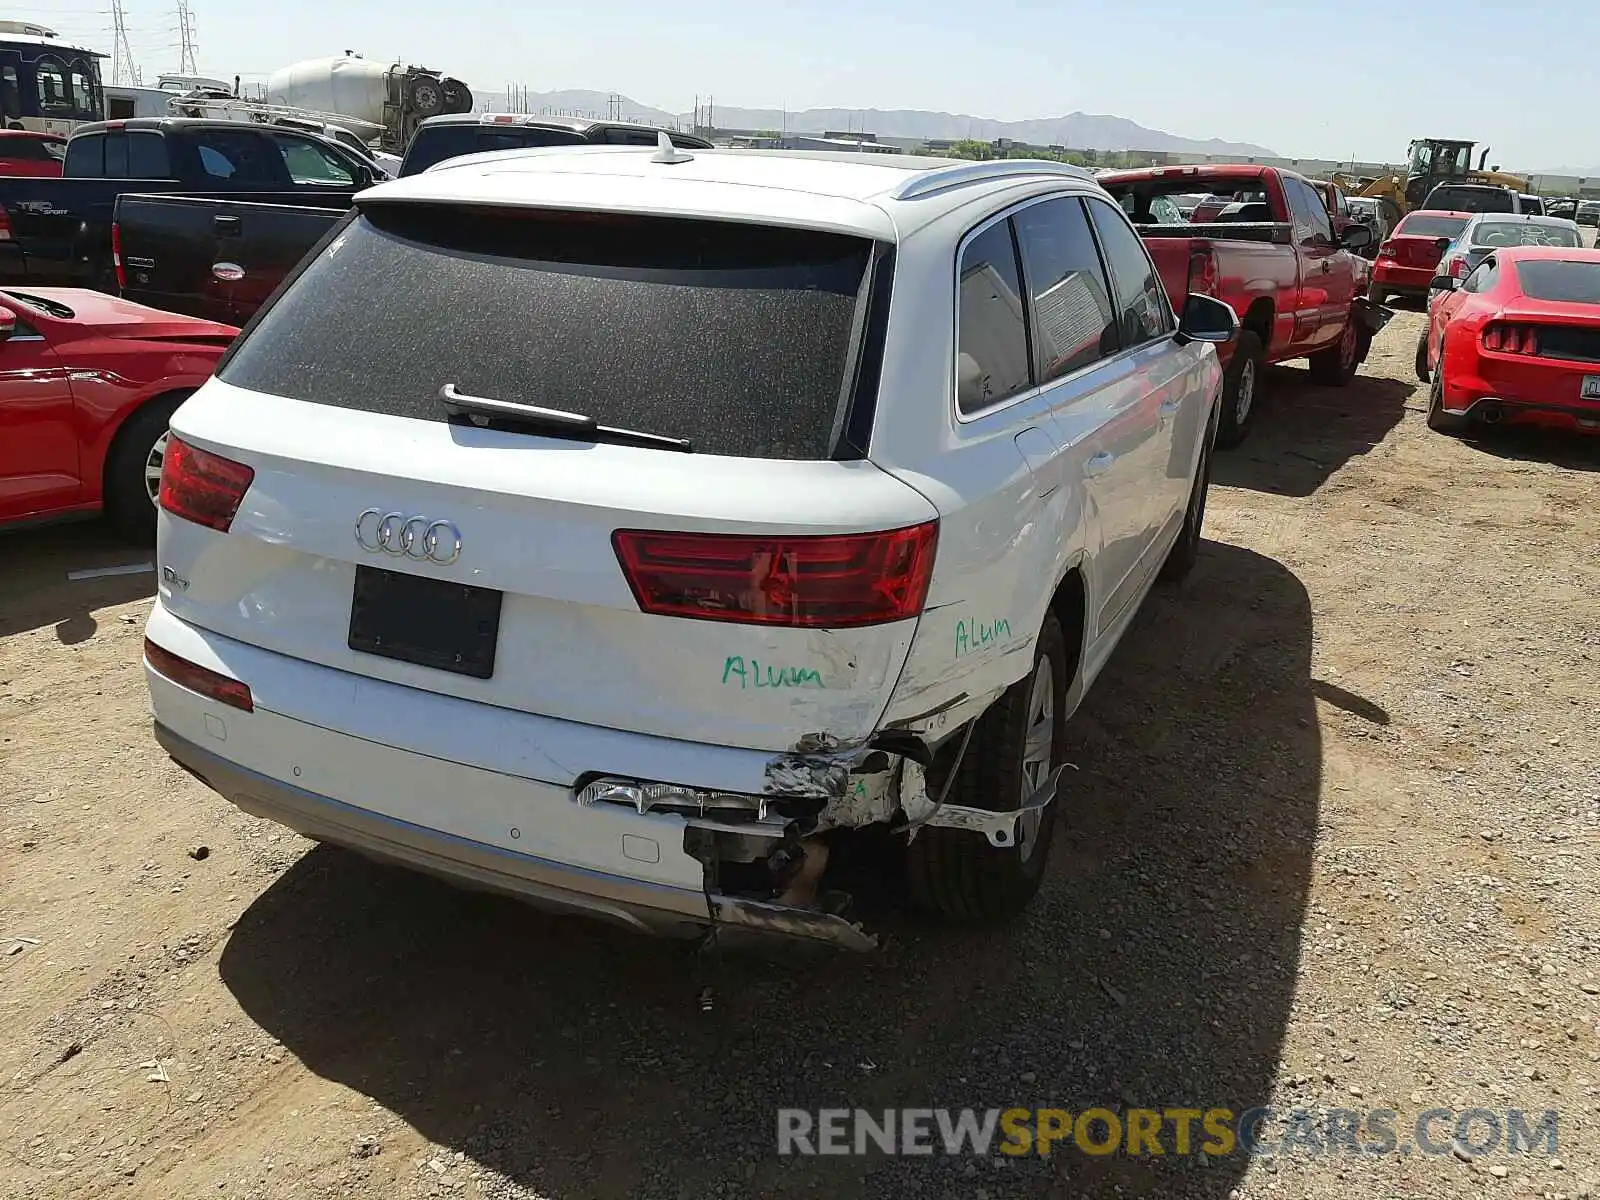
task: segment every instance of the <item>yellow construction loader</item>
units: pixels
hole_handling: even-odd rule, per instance
[[[1344,172],[1334,177],[1348,195],[1388,198],[1406,213],[1421,205],[1435,186],[1447,182],[1478,183],[1507,188],[1520,193],[1528,191],[1528,179],[1501,171],[1497,167],[1484,169],[1490,149],[1486,146],[1479,157],[1477,168],[1472,167],[1473,142],[1447,139],[1419,139],[1410,143],[1407,173],[1403,180],[1398,174],[1360,179]]]

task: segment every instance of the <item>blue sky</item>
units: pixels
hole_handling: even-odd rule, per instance
[[[295,60],[355,49],[371,58],[420,61],[491,91],[511,80],[538,91],[577,87],[619,91],[644,104],[688,112],[696,95],[714,94],[719,106],[924,108],[1009,120],[1063,115],[1074,110],[1119,115],[1174,134],[1256,142],[1288,155],[1398,161],[1412,136],[1464,137],[1494,146],[1490,161],[1521,170],[1600,165],[1600,4],[1561,0],[1541,7],[1517,0],[1350,0],[1339,3],[1155,0],[1100,5],[1084,0],[839,0],[664,3],[636,0],[532,6],[475,0],[423,4],[415,0],[192,0],[202,74],[260,77]],[[148,79],[178,66],[176,0],[123,0],[131,43]],[[109,0],[25,0],[11,15],[50,21],[57,29],[111,51]]]

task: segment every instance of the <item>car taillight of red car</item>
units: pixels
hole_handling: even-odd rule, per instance
[[[1484,350],[1499,353],[1523,355],[1539,355],[1539,335],[1537,326],[1495,322],[1486,326],[1479,337]]]

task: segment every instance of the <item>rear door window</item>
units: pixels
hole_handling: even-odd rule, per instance
[[[436,396],[446,383],[469,395],[587,414],[601,424],[691,440],[695,452],[777,459],[827,459],[843,417],[872,242],[844,235],[722,222],[548,211],[488,211],[441,205],[373,205],[338,236],[267,311],[225,364],[221,378],[240,387],[311,402],[426,421],[448,420]]]
[[[1040,384],[1079,370],[1117,351],[1119,342],[1110,291],[1093,234],[1079,198],[1061,197],[1026,206],[1013,216],[1031,307],[1035,373]]]
[[[1022,284],[1011,221],[1002,218],[965,243],[958,267],[958,330],[957,389],[958,407],[963,414],[977,413],[1031,387],[1033,378]]]
[[[331,150],[307,138],[283,134],[273,134],[273,140],[278,149],[291,180],[296,184],[305,184],[348,187],[354,185],[354,175],[341,158]]]

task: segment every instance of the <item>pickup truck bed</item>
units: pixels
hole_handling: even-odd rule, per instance
[[[268,298],[305,255],[350,210],[353,193],[317,196],[314,204],[301,194],[262,195],[248,198],[130,194],[118,198],[115,222],[124,271],[123,295],[145,305],[241,326]]]
[[[1391,315],[1365,300],[1368,264],[1351,253],[1371,233],[1361,226],[1336,239],[1324,197],[1310,182],[1292,172],[1251,164],[1216,164],[1107,172],[1098,180],[1130,215],[1148,249],[1175,308],[1180,310],[1191,293],[1202,293],[1230,304],[1241,319],[1241,334],[1224,354],[1225,388],[1216,444],[1224,449],[1243,442],[1254,415],[1261,366],[1308,358],[1314,380],[1337,386],[1348,383],[1368,351],[1372,335]],[[1196,210],[1208,218],[1192,223],[1171,222],[1174,195],[1202,191],[1209,195]]]

